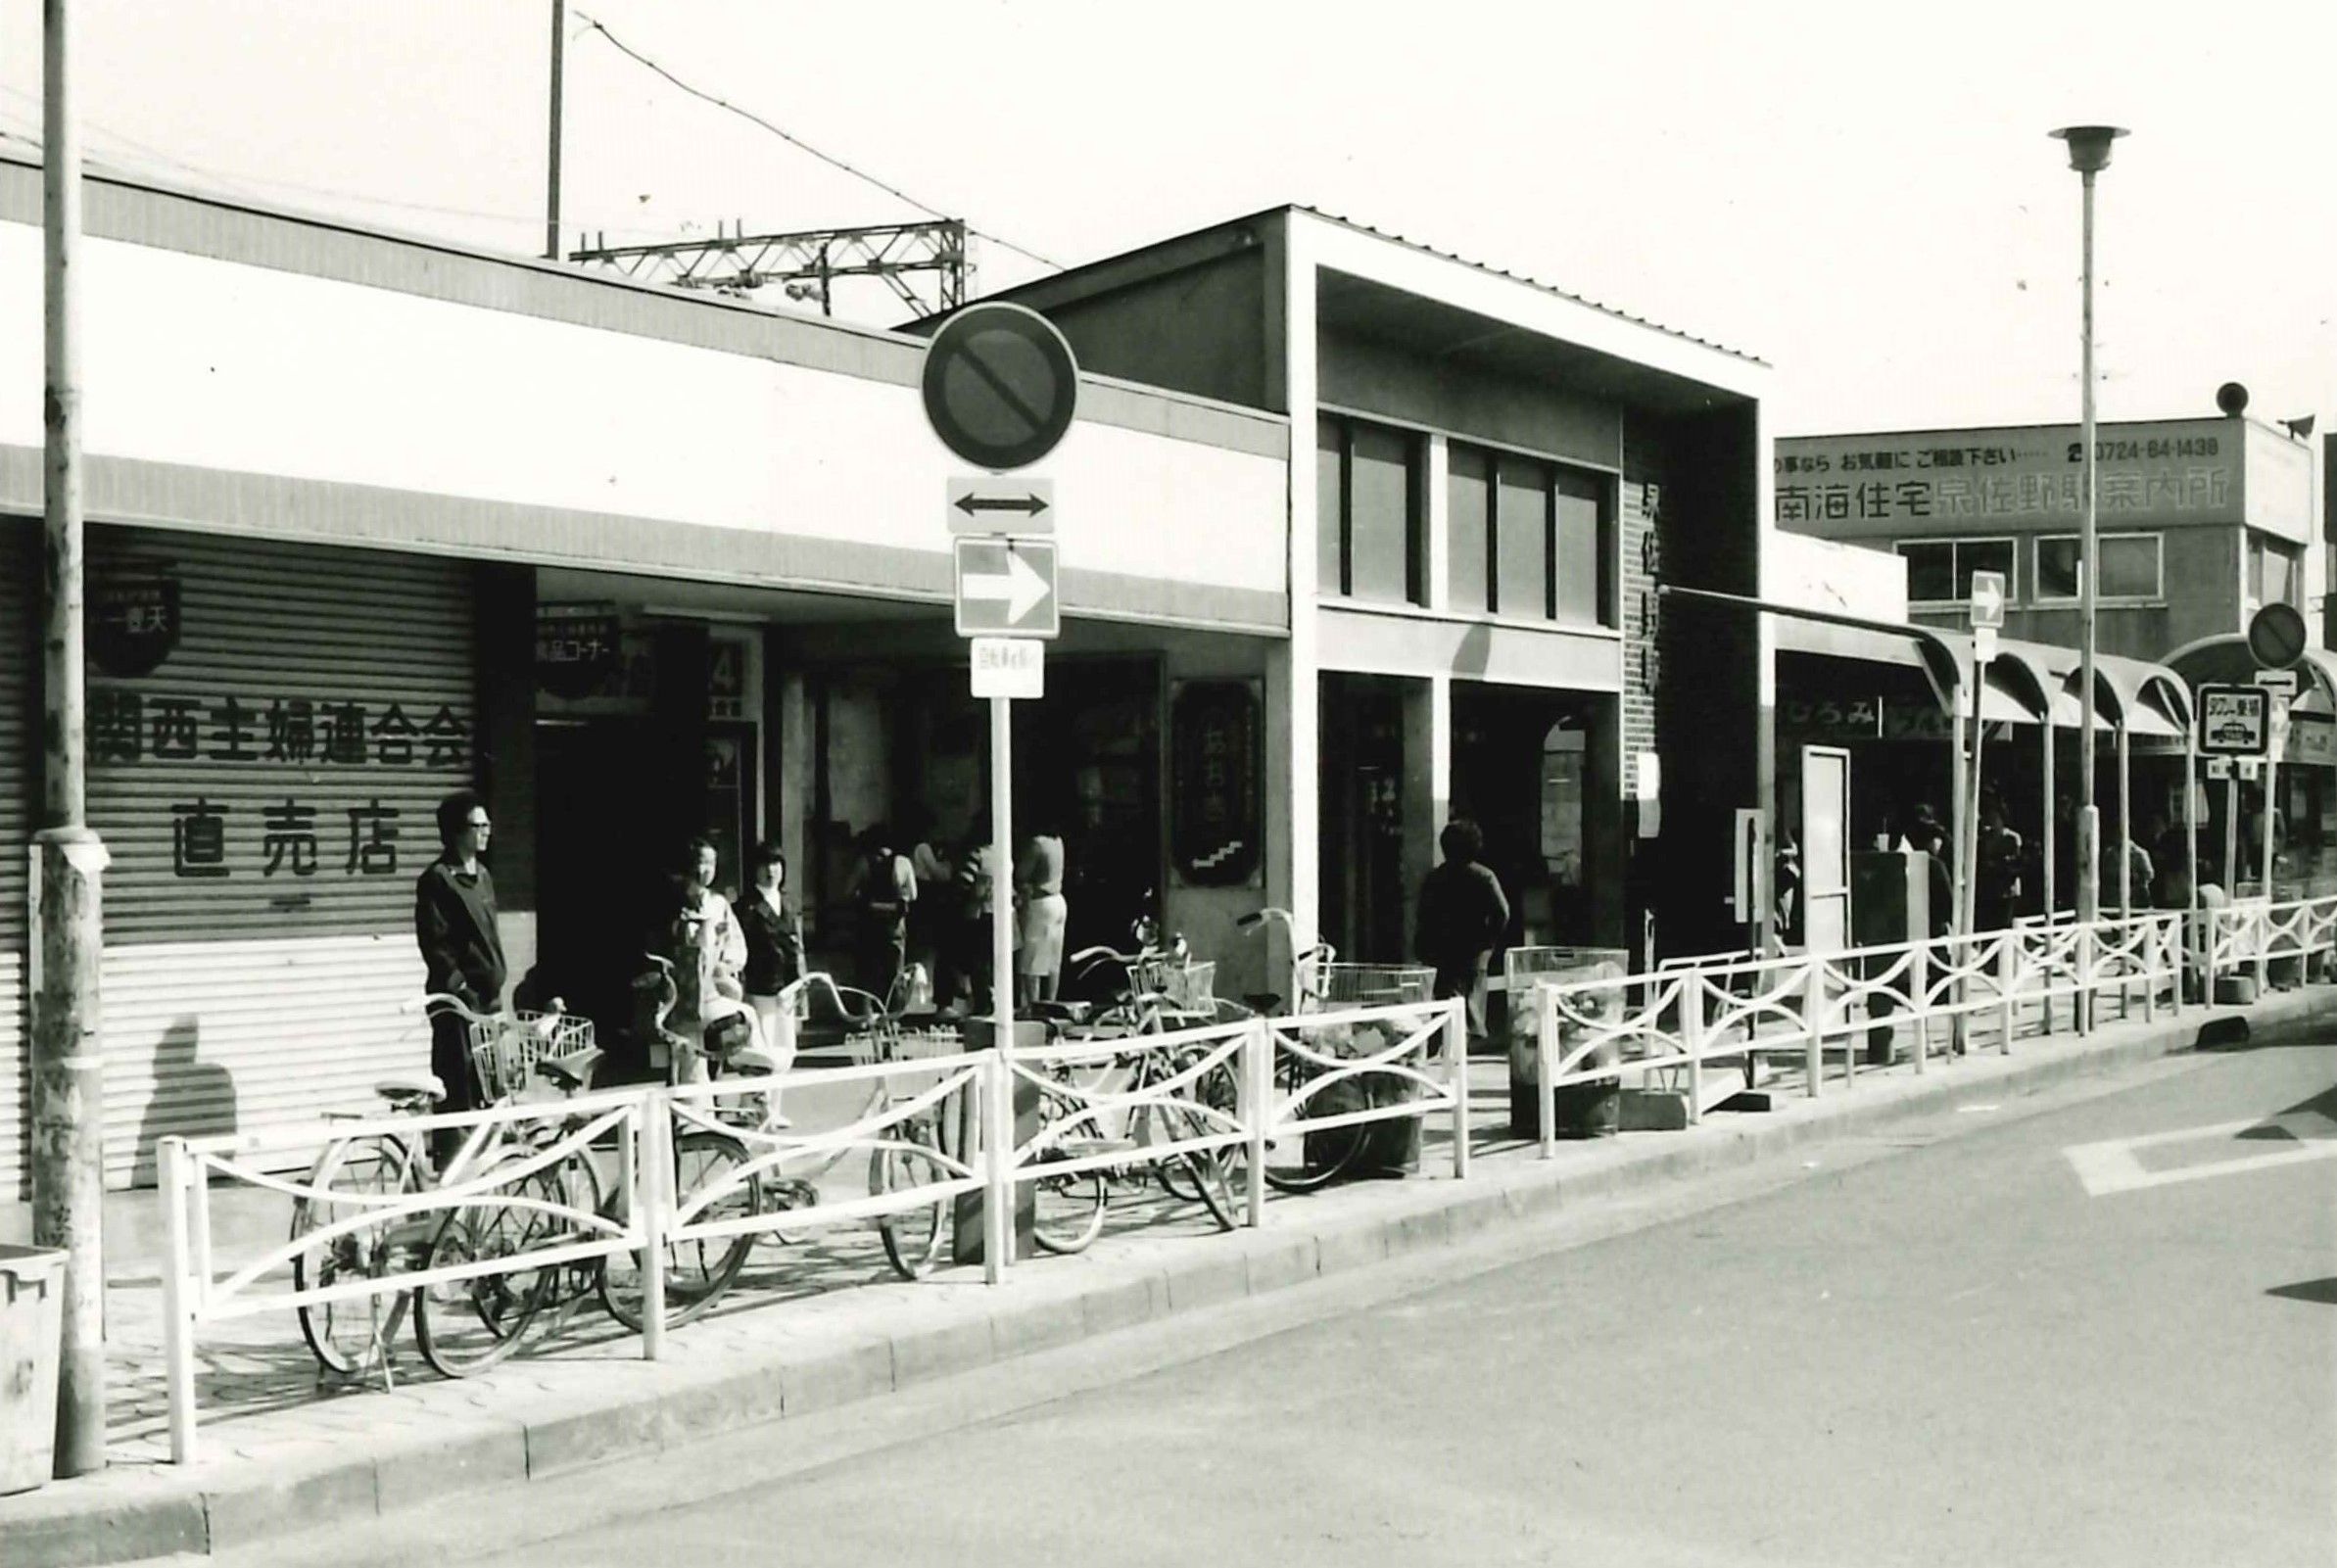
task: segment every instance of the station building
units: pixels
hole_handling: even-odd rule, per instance
[[[1936,629],[1967,649],[1973,572],[2001,572],[2007,585],[2002,647],[1981,693],[1987,785],[2031,847],[2054,840],[2066,865],[2027,877],[2029,911],[2073,902],[2068,823],[2056,808],[2077,790],[2080,619],[2076,555],[2082,510],[2080,427],[2074,424],[1780,437],[1775,446],[1774,520],[1779,533],[1832,541],[1881,554],[1882,576],[1833,555],[1817,573],[1858,583],[1866,613]],[[2127,831],[2162,860],[2183,818],[2191,694],[2202,682],[2252,679],[2243,633],[2259,606],[2280,600],[2308,613],[2322,575],[2313,552],[2313,451],[2279,427],[2237,414],[2209,418],[2098,424],[2097,745],[2105,844]],[[1900,827],[1918,803],[1947,812],[1949,720],[1911,641],[1807,625],[1781,628],[1779,721],[1786,793],[1791,797],[1804,745],[1840,746],[1853,756],[1852,823],[1858,843]],[[2289,835],[2275,888],[2302,893],[2337,885],[2337,850],[2324,827],[2337,776],[2336,686],[2318,649],[2309,658],[2278,785]],[[2196,797],[2204,845],[2220,844],[2225,792],[2214,786]]]
[[[1728,908],[1732,810],[1765,801],[1769,783],[1765,635],[1758,616],[1659,597],[1661,583],[1758,594],[1769,468],[1761,405],[1772,371],[1753,357],[1312,209],[1283,206],[1068,271],[1005,294],[1052,319],[1086,368],[1286,416],[1299,451],[1287,500],[1291,635],[1272,660],[1268,776],[1293,782],[1286,837],[1268,852],[1287,861],[1293,901],[1343,955],[1381,961],[1410,956],[1412,898],[1451,815],[1476,819],[1514,908],[1510,941],[1681,953],[1741,944]]]
[[[748,843],[781,841],[819,963],[847,951],[843,882],[859,830],[930,814],[944,841],[966,833],[988,800],[986,729],[953,627],[945,484],[962,469],[924,425],[920,339],[94,172],[86,183],[83,321],[90,822],[109,845],[102,983],[109,1184],[150,1183],[158,1137],[299,1123],[364,1104],[377,1075],[428,1060],[411,923],[413,878],[438,851],[432,806],[458,785],[484,790],[511,969],[601,1017],[639,959],[658,880],[689,834],[711,834],[732,886]],[[1118,940],[1146,908],[1220,963],[1219,993],[1270,988],[1281,957],[1236,924],[1264,904],[1292,908],[1357,958],[1408,957],[1410,896],[1449,810],[1484,817],[1522,913],[1514,938],[1636,946],[1651,911],[1671,951],[1713,945],[1727,890],[1726,816],[1766,786],[1762,636],[1753,617],[1659,604],[1659,581],[1757,592],[1769,471],[1756,360],[1295,208],[1171,241],[1023,293],[1064,327],[1083,361],[1078,421],[1042,469],[1056,484],[1063,636],[1047,649],[1046,697],[1015,705],[1017,805],[1065,829],[1075,941]],[[0,1207],[25,1181],[27,872],[40,793],[40,168],[0,158],[0,300],[14,301],[0,408]]]

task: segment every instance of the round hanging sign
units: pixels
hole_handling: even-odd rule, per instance
[[[2302,660],[2309,644],[2304,617],[2295,607],[2283,600],[2263,604],[2251,618],[2245,635],[2249,648],[2259,667],[2273,670],[2293,670]]]

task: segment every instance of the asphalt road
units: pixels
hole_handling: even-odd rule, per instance
[[[539,1484],[480,1504],[470,1539],[532,1542],[483,1561],[575,1567],[659,1560],[922,1564],[1470,1563],[1769,1564],[2328,1564],[2337,1558],[2337,1045],[2309,1045],[2158,1063],[2123,1078],[1993,1108],[1967,1107],[1604,1217],[1523,1238],[1527,1251],[1336,1281],[978,1374],[974,1378],[666,1455],[630,1473]]]

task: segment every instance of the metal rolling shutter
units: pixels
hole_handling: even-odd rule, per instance
[[[108,1181],[151,1181],[155,1138],[306,1122],[327,1108],[362,1108],[366,1083],[384,1069],[427,1062],[424,1031],[398,1009],[421,984],[411,938],[412,880],[437,852],[436,800],[473,780],[473,592],[465,562],[150,530],[104,528],[90,531],[89,816],[113,853],[104,890]]]
[[[38,662],[37,583],[42,524],[35,518],[0,517],[0,1203],[28,1197],[25,1150],[29,1135],[25,974],[27,856],[37,785],[32,718]]]

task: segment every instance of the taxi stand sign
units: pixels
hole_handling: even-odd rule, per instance
[[[2205,756],[2260,757],[2266,752],[2274,723],[2272,693],[2261,685],[2206,684],[2198,688],[2199,727],[2198,750]]]

